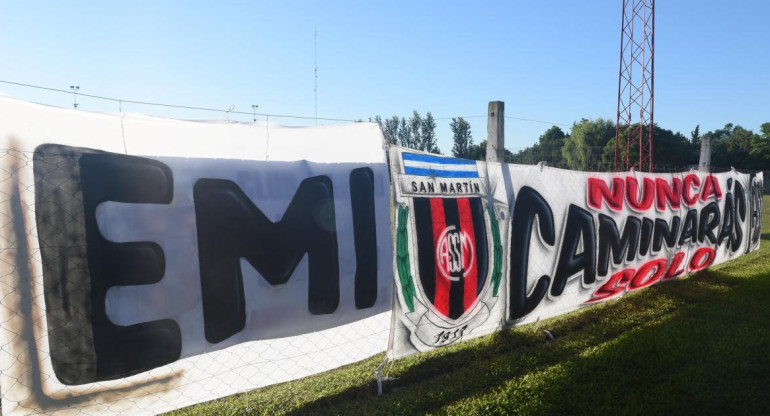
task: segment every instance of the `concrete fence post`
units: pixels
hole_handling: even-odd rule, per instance
[[[488,131],[486,151],[486,161],[491,162],[504,162],[505,153],[504,140],[504,102],[500,101],[491,101],[488,105]]]
[[[701,138],[701,146],[699,162],[698,170],[705,172],[711,172],[710,160],[711,156],[710,145],[710,137],[706,136]]]

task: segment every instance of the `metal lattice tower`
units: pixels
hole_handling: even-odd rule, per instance
[[[654,101],[654,6],[655,0],[623,0],[623,7],[621,33],[619,78],[615,149],[615,171],[621,171],[633,168],[640,171],[653,171],[653,143],[654,121],[653,117]]]

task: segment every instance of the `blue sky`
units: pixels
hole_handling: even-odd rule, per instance
[[[127,99],[228,109],[250,112],[253,103],[264,113],[314,116],[314,30],[318,30],[318,117],[353,119],[431,112],[435,117],[484,116],[489,100],[505,100],[507,116],[570,124],[581,118],[615,118],[617,96],[621,0],[460,1],[268,1],[219,1],[48,2],[0,0],[0,79],[64,89],[76,83],[84,93]],[[770,2],[763,0],[710,1],[676,0],[656,4],[656,43],[655,120],[660,126],[687,134],[699,123],[702,131],[713,130],[730,121],[756,131],[761,123],[770,121]],[[506,147],[515,150],[532,144],[550,125],[508,118],[506,122]],[[0,84],[0,91],[26,100],[67,107],[72,105],[72,96]],[[122,110],[189,119],[223,119],[222,114],[131,105],[124,105]],[[81,110],[116,112],[116,103],[80,98]],[[448,119],[438,121],[439,148],[445,153],[452,151]],[[476,143],[486,138],[486,118],[469,118]],[[315,124],[312,120],[270,119],[288,125]],[[229,118],[249,122],[252,116],[237,115]]]

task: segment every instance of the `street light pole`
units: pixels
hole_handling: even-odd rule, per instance
[[[73,92],[73,105],[74,109],[77,109],[78,108],[77,97],[77,91],[78,91],[80,87],[79,86],[71,85],[70,88]]]
[[[256,122],[256,110],[258,107],[258,105],[252,105],[253,111],[253,121]]]

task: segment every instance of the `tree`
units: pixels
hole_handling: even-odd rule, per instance
[[[383,130],[385,133],[388,140],[391,144],[398,144],[399,136],[398,137],[399,125],[399,117],[394,115],[391,119],[386,119],[382,125]]]
[[[700,132],[700,128],[699,123],[691,133],[690,142],[694,144],[700,144],[701,140]]]
[[[424,120],[415,109],[412,117],[408,119],[395,115],[390,118],[383,121],[379,115],[368,119],[379,124],[388,140],[392,144],[396,144],[405,147],[436,153],[440,153],[437,145],[437,141],[435,132],[436,124],[435,120],[429,111]]]
[[[453,136],[453,144],[452,152],[455,157],[473,159],[473,157],[478,151],[474,149],[474,145],[469,123],[462,117],[452,118],[450,126]]]
[[[425,118],[421,119],[420,128],[420,140],[418,148],[421,150],[433,153],[440,153],[437,145],[437,141],[435,133],[436,123],[430,111],[427,111]],[[414,115],[417,115],[416,110]]]
[[[661,128],[655,124],[653,139],[653,167],[659,171],[663,171],[686,170],[688,165],[697,165],[699,152],[693,152],[691,141],[686,138],[683,134],[666,129]],[[696,125],[695,135],[697,135],[699,129]],[[691,140],[693,135],[691,132]]]
[[[576,170],[606,170],[613,167],[605,158],[603,154],[604,147],[615,137],[615,125],[612,121],[599,118],[594,121],[586,119],[581,119],[581,121],[573,124],[571,135],[565,138],[565,142],[562,151],[562,156],[565,164],[568,168]]]
[[[733,130],[729,137],[724,140],[724,147],[727,149],[726,160],[720,165],[725,167],[729,166],[739,168],[749,169],[753,168],[751,161],[749,157],[755,135],[752,130],[748,130],[740,126],[736,126]],[[716,166],[720,166],[718,163]]]
[[[539,137],[538,142],[532,148],[531,153],[534,163],[544,161],[552,166],[559,167],[563,166],[562,150],[567,136],[560,127],[554,125],[547,130]]]
[[[414,109],[413,115],[408,121],[409,130],[410,134],[408,147],[415,149],[421,150],[420,146],[422,141],[421,137],[420,128],[422,124],[422,119],[419,113]]]
[[[691,143],[683,134],[666,129],[661,128],[655,124],[653,132],[653,167],[655,171],[665,171],[686,170],[688,165],[697,164],[698,160],[698,154],[691,151],[692,147]],[[615,139],[614,137],[605,144],[602,154],[602,165],[605,169],[610,170],[614,169],[615,151]],[[632,163],[639,160],[639,148],[638,144],[633,144],[630,149],[629,159]],[[619,149],[618,158],[625,158],[625,149]],[[649,127],[644,127],[642,133],[644,137],[648,137]],[[634,124],[632,130],[638,128],[638,124]]]
[[[411,132],[405,118],[401,118],[399,122],[398,129],[398,141],[400,146],[407,147],[411,147],[410,142]]]
[[[752,140],[751,147],[749,154],[749,160],[752,168],[760,170],[770,170],[770,122],[768,123],[763,123],[760,128],[761,134],[755,135]]]
[[[478,160],[482,160],[482,161],[486,159],[486,139],[477,145],[474,145],[469,148],[467,159]]]
[[[716,168],[726,168],[730,167],[741,168],[751,168],[752,166],[749,156],[755,134],[751,131],[747,130],[740,126],[728,122],[722,129],[718,129],[712,132],[705,133],[703,137],[710,137],[712,154],[711,165]]]

